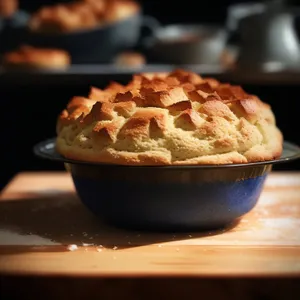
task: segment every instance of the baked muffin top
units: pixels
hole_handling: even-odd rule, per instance
[[[27,45],[22,45],[17,49],[3,55],[2,62],[5,67],[28,68],[38,68],[55,69],[64,68],[69,66],[71,62],[71,58],[68,52],[61,49],[51,48],[43,48],[35,47]]]
[[[276,125],[275,118],[270,106],[261,100],[257,96],[246,93],[242,87],[221,82],[212,78],[203,78],[197,74],[183,70],[175,70],[172,72],[134,75],[131,81],[125,85],[113,82],[104,89],[92,87],[88,97],[74,97],[60,115],[57,122],[57,139],[56,144],[58,152],[67,158],[85,161],[129,165],[185,165],[245,163],[270,160],[277,158],[281,155],[283,137]]]
[[[116,66],[123,67],[140,67],[144,66],[147,62],[145,55],[142,54],[142,53],[134,51],[125,51],[116,55],[113,61],[113,62]]]
[[[133,0],[80,0],[49,6],[43,6],[33,14],[29,22],[30,31],[46,33],[64,33],[88,29],[94,28],[94,27],[113,22],[117,22],[130,16],[137,12],[139,8],[138,4]]]

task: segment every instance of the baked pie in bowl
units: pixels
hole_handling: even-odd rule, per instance
[[[74,64],[105,63],[111,62],[115,55],[122,51],[134,48],[137,44],[139,39],[144,17],[139,3],[134,0],[77,0],[64,3],[41,7],[40,9],[33,13],[28,23],[26,37],[27,44],[35,45],[36,47],[57,48],[63,49],[70,53]]]
[[[57,119],[57,136],[54,141],[47,141],[35,147],[35,152],[40,156],[64,162],[72,177],[79,196],[85,205],[107,222],[124,227],[177,230],[186,230],[204,228],[215,228],[229,224],[251,210],[255,205],[261,193],[265,179],[273,164],[298,158],[300,153],[297,146],[283,142],[283,135],[276,125],[275,118],[270,106],[254,95],[246,93],[241,87],[220,82],[212,78],[203,78],[197,74],[183,70],[175,70],[169,73],[137,74],[126,86],[112,81],[105,89],[93,87],[87,97],[73,97]]]

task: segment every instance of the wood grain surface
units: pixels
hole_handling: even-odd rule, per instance
[[[281,277],[300,277],[300,172],[274,172],[268,178],[263,192],[256,207],[230,228],[212,232],[162,233],[156,233],[127,231],[107,226],[94,217],[80,202],[76,196],[70,176],[66,173],[22,173],[16,176],[0,195],[0,274],[17,275],[88,276],[105,278],[143,276],[155,278],[185,276],[190,277],[213,278],[263,277],[268,278]]]

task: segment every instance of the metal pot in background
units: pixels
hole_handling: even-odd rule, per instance
[[[217,26],[201,24],[174,24],[156,28],[150,37],[147,38],[144,42],[144,47],[148,57],[152,60],[159,63],[180,64],[204,64],[211,65],[220,64],[221,56],[225,48],[227,40],[227,33],[224,28]]]
[[[295,26],[295,20],[296,16],[300,16],[300,8],[285,6],[276,3],[276,5],[268,5],[264,12],[246,17],[241,21],[240,26],[241,37],[240,50],[237,62],[237,68],[241,70],[265,71],[270,66],[276,66],[276,68],[299,69],[300,67],[300,45],[297,32]]]
[[[245,18],[249,16],[264,12],[266,7],[267,6],[263,3],[257,2],[245,2],[243,3],[232,4],[227,7],[226,27],[229,33],[228,42],[231,45],[238,46],[240,42],[240,22]]]

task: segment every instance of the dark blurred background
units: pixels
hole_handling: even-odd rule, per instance
[[[204,22],[202,21],[221,23],[225,21],[226,15],[226,9],[229,4],[244,2],[245,1],[229,0],[214,0],[210,1],[192,0],[183,1],[161,0],[139,0],[138,2],[142,4],[145,13],[156,17],[163,23],[167,24],[177,22]],[[45,5],[50,4],[60,3],[64,1],[68,3],[68,0],[58,1],[60,0],[21,0],[19,5],[23,8],[32,11],[36,10],[41,4]],[[255,1],[246,1],[247,2],[257,2]]]
[[[198,0],[186,0],[182,1],[166,0],[138,0],[138,2],[142,4],[145,13],[157,17],[162,23],[183,22],[210,22],[223,23],[226,18],[226,11],[228,6],[237,3],[255,3],[259,2],[263,3],[272,2],[271,0],[256,1],[250,0],[243,1],[239,0],[212,0],[208,1]],[[30,11],[34,11],[42,5],[55,4],[55,3],[68,2],[68,0],[20,0],[20,7]],[[284,0],[283,2],[289,5],[298,5],[300,2],[299,0]]]
[[[223,23],[226,18],[226,11],[228,6],[237,3],[244,3],[269,2],[268,0],[262,1],[257,1],[249,0],[245,1],[235,0],[212,0],[208,1],[198,0],[186,0],[182,1],[166,0],[139,0],[138,2],[142,4],[145,13],[157,17],[162,23],[185,22],[210,22]],[[20,7],[34,12],[42,3],[42,5],[52,4],[64,2],[68,2],[68,0],[20,0]],[[299,0],[285,0],[285,4],[295,5],[300,4]]]
[[[52,83],[46,84],[26,84],[17,80],[14,84],[7,84],[0,81],[1,121],[0,127],[1,131],[1,160],[0,189],[4,186],[10,178],[18,172],[26,170],[63,170],[63,166],[60,164],[42,160],[35,157],[32,152],[33,145],[42,140],[55,136],[55,125],[57,116],[71,96],[86,94],[90,86],[79,76],[74,76],[74,80],[67,84]],[[202,1],[183,0],[185,1],[163,0],[156,1],[150,0],[140,0],[144,14],[154,16],[163,24],[176,23],[211,23],[223,25],[225,23],[228,5],[245,1],[214,0]],[[257,94],[265,101],[271,104],[276,115],[278,124],[284,133],[285,139],[300,144],[299,122],[300,118],[299,108],[300,81],[293,81],[289,82],[285,80],[271,83],[264,81],[242,83],[246,91]],[[21,0],[20,5],[23,10],[34,11],[42,5],[56,3],[61,1],[39,0]],[[113,78],[124,82],[129,79],[128,75],[114,77],[107,74],[102,76],[98,76],[93,80],[99,87],[103,87]],[[300,170],[300,165],[298,161],[278,166],[274,169],[287,170]],[[285,1],[292,5],[298,5],[300,1]]]

